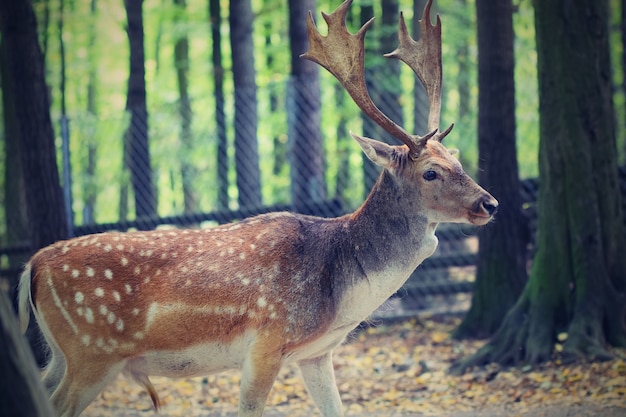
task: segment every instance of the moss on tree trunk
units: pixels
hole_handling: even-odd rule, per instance
[[[541,131],[539,161],[540,167],[539,216],[537,250],[529,280],[522,295],[492,339],[475,354],[454,364],[451,371],[458,373],[471,366],[492,362],[505,364],[540,363],[551,357],[558,332],[567,332],[568,337],[563,346],[562,359],[566,362],[581,359],[602,360],[610,357],[606,341],[617,346],[626,346],[624,282],[626,275],[624,218],[619,190],[608,53],[608,3],[576,0],[566,9],[561,0],[534,0],[539,72]]]

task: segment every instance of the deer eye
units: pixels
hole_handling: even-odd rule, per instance
[[[436,179],[437,178],[437,174],[435,171],[431,170],[427,170],[423,175],[423,178],[428,181],[432,181]]]

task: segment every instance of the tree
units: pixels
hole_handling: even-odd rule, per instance
[[[479,167],[478,182],[501,202],[496,221],[479,231],[479,247],[476,278],[471,308],[453,335],[458,338],[473,337],[482,338],[490,336],[497,330],[504,316],[516,301],[526,280],[526,223],[522,210],[521,198],[516,156],[513,30],[513,6],[511,0],[477,0],[476,5],[478,21],[478,72],[479,94],[478,117]]]
[[[473,355],[456,363],[451,370],[458,373],[470,366],[487,362],[512,363],[538,363],[549,359],[558,333],[567,331],[568,337],[563,346],[562,359],[568,361],[583,357],[602,360],[610,357],[604,345],[605,341],[615,346],[626,346],[626,256],[626,238],[618,180],[608,37],[608,5],[606,1],[589,2],[582,0],[575,1],[566,8],[560,0],[534,0],[538,58],[540,111],[540,177],[537,249],[529,279],[520,297],[490,341]]]
[[[135,211],[137,219],[154,217],[156,213],[156,191],[153,181],[149,147],[148,116],[146,101],[145,67],[144,39],[142,6],[144,0],[124,0],[127,17],[127,31],[130,48],[130,67],[126,108],[130,115],[130,121],[125,134],[125,165],[129,169],[135,204]]]
[[[31,250],[34,251],[56,241],[68,237],[68,226],[65,215],[62,190],[60,184],[56,161],[56,150],[54,142],[54,134],[49,112],[50,108],[48,89],[45,82],[43,57],[38,41],[36,16],[29,1],[2,1],[0,7],[0,24],[4,53],[7,60],[3,74],[3,92],[12,99],[5,110],[16,118],[10,123],[18,138],[17,151],[22,170],[30,235]]]
[[[378,66],[377,60],[383,59],[379,55],[380,50],[375,47],[376,36],[368,36],[365,40],[365,46],[366,50],[365,55],[365,79],[368,91],[374,103],[378,103],[378,90],[374,82],[375,78],[375,67]],[[375,183],[380,173],[379,168],[364,154],[361,155],[362,160],[364,185],[364,197],[366,197]],[[366,115],[361,114],[363,135],[369,137],[382,140],[384,131]],[[374,8],[373,3],[364,2],[361,6],[360,17],[360,27],[374,17]],[[369,30],[372,35],[376,35],[376,29]],[[375,60],[375,62],[370,61]]]
[[[43,386],[39,380],[39,373],[32,352],[18,328],[10,301],[5,293],[0,290],[0,370],[0,389],[2,393],[2,401],[0,401],[0,414],[4,416],[43,417],[53,416],[54,413]]]
[[[188,89],[189,57],[189,42],[187,34],[183,30],[183,35],[179,36],[176,40],[174,48],[174,60],[176,70],[179,99],[178,105],[180,118],[180,129],[179,136],[182,150],[181,167],[182,185],[183,189],[184,209],[184,213],[196,213],[198,210],[198,197],[193,185],[193,181],[196,175],[196,169],[189,160],[193,148],[191,127],[192,123],[192,112]],[[186,0],[173,0],[177,8],[174,23],[181,23],[185,21],[184,15],[186,6]]]
[[[254,46],[252,37],[254,17],[250,0],[230,0],[229,7],[230,39],[232,55],[232,67],[235,92],[235,161],[237,177],[238,199],[240,207],[257,207],[262,204],[257,135],[257,119],[256,76],[254,54]]]
[[[289,33],[291,56],[291,68],[290,87],[292,96],[289,115],[289,139],[291,146],[291,169],[293,204],[295,211],[304,212],[312,202],[324,200],[326,194],[326,185],[324,175],[324,154],[320,123],[321,109],[319,79],[317,64],[309,60],[301,59],[300,55],[307,51],[308,47],[307,29],[305,24],[307,13],[315,11],[315,1],[289,0]]]
[[[229,202],[228,191],[228,174],[229,168],[227,148],[228,148],[228,140],[226,132],[226,128],[223,85],[224,79],[224,71],[222,63],[221,42],[221,22],[222,24],[220,0],[209,0],[209,13],[212,42],[212,66],[213,70],[212,77],[214,81],[215,101],[215,114],[217,133],[217,185],[218,191],[217,204],[218,210],[227,210]]]
[[[96,46],[96,23],[98,15],[97,10],[97,0],[90,0],[90,17],[93,23],[89,28],[88,49],[87,47],[88,61],[87,108],[87,112],[90,117],[94,127],[84,139],[86,143],[85,149],[87,161],[84,174],[83,191],[84,199],[83,220],[83,224],[93,224],[95,221],[96,206],[98,191],[96,186],[97,182],[96,174],[97,142],[94,137],[96,132],[97,102],[96,98],[97,94],[97,77]]]
[[[16,125],[17,121],[15,115],[13,89],[8,77],[8,69],[11,59],[7,53],[6,42],[3,37],[0,41],[0,77],[2,81],[2,98],[4,137],[4,182],[4,205],[6,229],[6,239],[2,242],[10,246],[22,244],[28,240],[29,236],[24,179],[20,158],[10,156],[19,154],[19,145],[20,139]],[[8,259],[9,270],[19,270],[27,260],[27,255],[17,254],[9,254]],[[9,295],[12,300],[12,293],[11,289]]]
[[[418,134],[424,135],[423,134],[427,133],[428,115],[429,103],[427,94],[425,88],[416,76],[414,80],[413,96],[414,104],[413,112],[414,124],[413,131]],[[419,39],[421,31],[420,21],[421,15],[420,11],[424,10],[426,4],[426,0],[413,0],[413,9],[412,30],[414,39]]]

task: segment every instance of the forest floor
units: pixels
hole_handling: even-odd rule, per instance
[[[400,417],[415,416],[488,417],[512,416],[563,417],[577,416],[610,417],[626,416],[626,349],[613,349],[615,359],[607,362],[561,365],[557,355],[552,362],[537,367],[513,368],[490,366],[475,369],[461,376],[448,375],[447,370],[453,361],[476,351],[484,342],[451,340],[448,335],[461,319],[453,316],[430,316],[426,315],[401,322],[386,324],[376,323],[353,334],[346,343],[335,351],[334,358],[337,382],[347,416],[395,416]],[[158,414],[154,414],[150,398],[142,387],[121,376],[98,397],[82,415],[89,417],[104,417],[115,416],[138,417],[212,416],[235,417],[238,398],[239,372],[227,372],[207,377],[178,380],[156,377],[151,379],[164,405]],[[282,370],[270,394],[264,415],[268,417],[320,416],[306,392],[296,367],[290,364]]]

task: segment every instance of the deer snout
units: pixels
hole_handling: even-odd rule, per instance
[[[476,209],[476,214],[481,215],[485,215],[483,216],[489,217],[493,216],[497,212],[498,206],[498,201],[493,197],[489,193],[481,198],[478,202]]]
[[[490,196],[489,197],[489,198],[482,201],[481,205],[482,209],[483,210],[492,216],[493,215],[497,212],[498,208],[498,201],[494,198]]]

